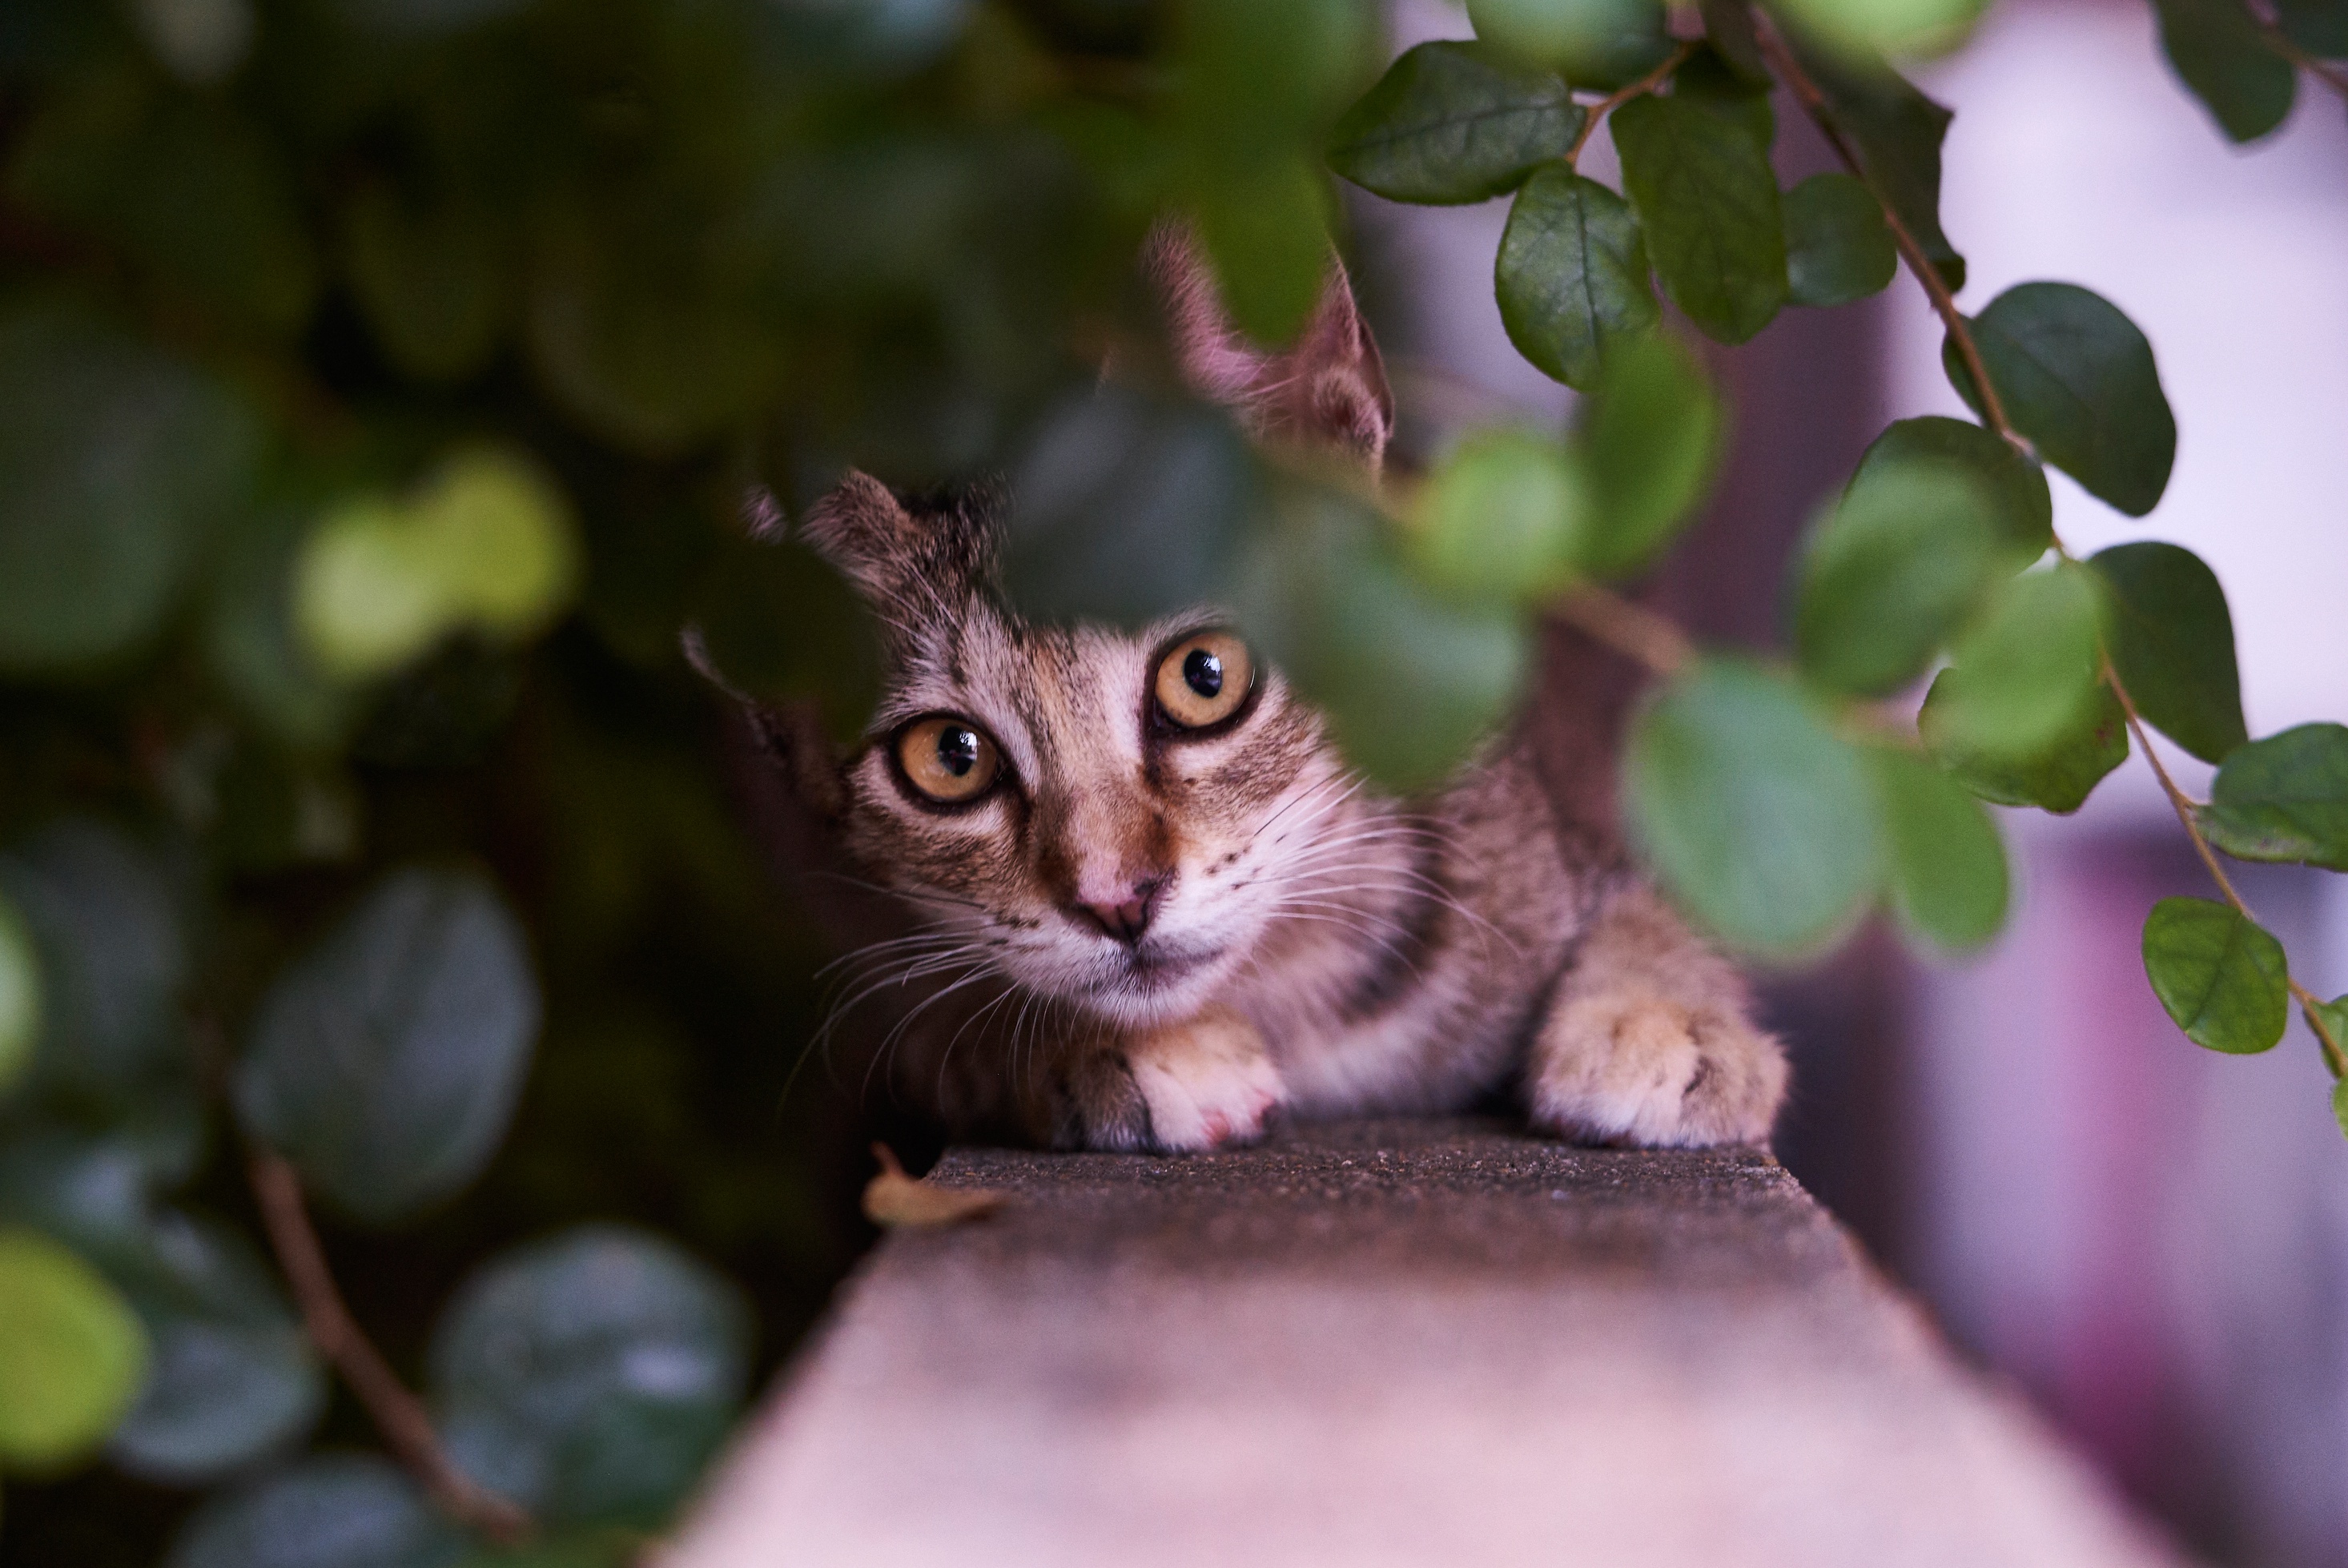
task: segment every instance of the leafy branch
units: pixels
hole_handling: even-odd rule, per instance
[[[1580,157],[1601,120],[1627,102],[1653,92],[1666,81],[1698,50],[1699,40],[1684,39],[1676,44],[1665,59],[1652,70],[1588,107],[1582,125],[1561,157],[1567,169],[1577,169]]]

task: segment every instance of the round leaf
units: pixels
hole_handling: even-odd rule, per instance
[[[1972,335],[2011,423],[2052,463],[2073,476],[2085,490],[2130,516],[2143,516],[2157,504],[2168,482],[2175,454],[2176,428],[2147,340],[2119,309],[2085,289],[2065,284],[2032,282],[2005,291],[1972,322]],[[1943,361],[1951,380],[1970,406],[1981,411],[1979,394],[1953,341],[1944,344]]]
[[[304,646],[324,669],[345,679],[363,679],[390,672],[414,661],[456,624],[460,614],[433,553],[432,542],[414,527],[399,507],[370,497],[345,504],[325,516],[301,551],[294,584],[294,618]]]
[[[1706,334],[1725,344],[1743,344],[1766,325],[1787,298],[1787,258],[1778,187],[1766,150],[1740,126],[1690,101],[1649,95],[1617,108],[1610,123],[1622,162],[1624,191],[1636,212],[1656,274],[1668,296]]]
[[[510,318],[515,287],[507,236],[495,214],[449,201],[426,207],[404,201],[386,187],[369,184],[354,192],[343,212],[343,253],[355,299],[390,361],[407,375],[427,381],[458,380],[481,370],[495,351]]]
[[[1801,557],[1795,641],[1804,673],[1832,689],[1864,696],[1886,696],[1915,679],[1990,588],[1999,560],[1999,538],[1989,495],[1966,469],[1922,459],[1863,468],[1834,509],[1816,524]]]
[[[1918,717],[1919,732],[1938,763],[1977,797],[1998,804],[2038,807],[2061,815],[2078,810],[2099,781],[2127,759],[2131,745],[2123,710],[2107,686],[2098,686],[2086,709],[2039,750],[2016,758],[1985,752],[1952,735],[1946,716],[1965,707],[1963,674],[1952,667],[1936,676]]]
[[[39,1030],[41,1013],[41,978],[31,931],[5,893],[0,893],[0,1090],[4,1090],[31,1062]]]
[[[165,1562],[165,1568],[451,1568],[467,1552],[466,1536],[430,1508],[411,1481],[387,1461],[370,1456],[334,1455],[311,1458],[238,1491],[217,1495],[198,1511],[182,1530]]]
[[[1934,269],[1952,290],[1962,288],[1966,267],[1940,225],[1941,149],[1952,114],[1879,63],[1825,53],[1790,36],[1787,41],[1822,95],[1828,118],[1851,148],[1868,181],[1916,240]]]
[[[2348,727],[2333,722],[2300,726],[2233,751],[2226,758],[2212,784],[2210,802],[2197,813],[2209,841],[2230,854],[2244,860],[2306,862],[2348,872]]]
[[[584,1227],[504,1254],[461,1288],[434,1336],[430,1357],[432,1395],[451,1455],[484,1485],[520,1502],[549,1522],[653,1519],[664,1512],[690,1485],[728,1427],[742,1398],[747,1369],[748,1314],[733,1286],[658,1238],[613,1227]]]
[[[1578,433],[1591,491],[1589,521],[1581,531],[1580,563],[1591,576],[1626,578],[1651,563],[1708,496],[1724,445],[1724,411],[1696,356],[1673,335],[1656,333],[1622,341],[1604,356],[1597,382],[1581,409]]]
[[[1621,342],[1650,332],[1660,319],[1660,310],[1649,285],[1646,247],[1630,207],[1612,191],[1563,169],[1552,167],[1539,170],[1520,190],[1510,210],[1496,263],[1496,289],[1500,314],[1511,342],[1529,361],[1558,381],[1586,390],[1597,384],[1604,357]]]
[[[1523,59],[1557,68],[1578,87],[1607,91],[1630,83],[1663,63],[1671,51],[1663,7],[1653,0],[1470,0],[1467,9],[1478,36]]]
[[[1957,42],[1982,13],[1986,0],[1783,0],[1787,15],[1810,36],[1861,58],[1871,53],[1914,53],[1944,50]]]
[[[1446,41],[1422,44],[1405,52],[1379,82],[1337,123],[1328,160],[1339,175],[1389,200],[1425,204],[1452,204],[1482,201],[1517,188],[1536,167],[1566,152],[1581,128],[1586,111],[1572,103],[1567,84],[1553,72],[1519,65],[1475,45]]]
[[[1979,947],[1994,936],[2003,923],[2009,898],[2009,873],[2002,840],[1994,820],[1972,794],[1931,762],[1906,750],[1875,747],[1868,754],[1880,796],[1890,850],[1890,888],[1894,905],[1905,925],[1943,948],[1961,952]]]
[[[1328,274],[1330,245],[1325,216],[1330,201],[1325,178],[1296,156],[1278,156],[1237,168],[1217,168],[1196,187],[1192,203],[1200,238],[1212,260],[1231,320],[1251,340],[1270,346],[1292,340],[1318,303]]]
[[[2293,62],[2271,47],[2252,15],[2234,0],[2155,0],[2164,52],[2172,68],[2199,99],[2231,141],[2254,140],[2276,129],[2288,116],[2295,93],[2297,73]]]
[[[2284,952],[2276,939],[2228,905],[2200,899],[2172,897],[2157,903],[2146,921],[2142,943],[2144,964],[2153,989],[2172,1019],[2194,1042],[2210,1049],[2231,1054],[2256,1054],[2279,1043],[2288,1019],[2287,966]]]
[[[1811,176],[1785,193],[1783,205],[1789,298],[1796,304],[1828,307],[1850,303],[1879,292],[1889,284],[1897,268],[1897,252],[1879,204],[1862,183],[1848,174],[1830,172]]]
[[[2025,574],[2001,585],[1956,642],[1939,719],[1942,744],[1953,750],[2015,762],[2040,757],[2065,738],[2077,735],[2094,708],[2101,675],[2101,592],[2098,580],[2083,569],[2067,565]]]
[[[1854,475],[1854,485],[1872,469],[1918,459],[1952,463],[1968,469],[1989,495],[2002,540],[2010,545],[2016,570],[2036,561],[2053,542],[2051,496],[2043,469],[2004,438],[1975,423],[1930,415],[1894,422],[1867,449]]]
[[[147,1348],[138,1320],[112,1286],[64,1246],[27,1231],[0,1231],[0,1463],[40,1469],[68,1461],[97,1444],[120,1418],[140,1386]]]
[[[496,1150],[519,1095],[539,1020],[539,996],[517,926],[487,883],[469,874],[409,870],[388,876],[326,939],[283,973],[262,1002],[246,1054],[233,1075],[233,1103],[247,1131],[286,1154],[314,1188],[352,1215],[376,1222],[394,1220],[456,1192],[473,1179]]]
[[[2166,542],[2146,542],[2116,546],[2097,553],[2089,562],[2111,592],[2109,655],[2141,717],[2203,761],[2217,762],[2248,740],[2241,706],[2233,630],[2223,590],[2210,569],[2189,551]]]
[[[1624,765],[1624,798],[1634,839],[1674,900],[1727,944],[1766,957],[1786,959],[1815,953],[1833,942],[1857,919],[1880,881],[1883,851],[1874,785],[1859,754],[1831,732],[1819,710],[1792,685],[1758,668],[1735,662],[1706,662],[1668,686],[1634,722]]]
[[[1581,468],[1560,443],[1530,430],[1496,428],[1469,435],[1444,459],[1417,495],[1409,543],[1414,561],[1424,579],[1450,596],[1470,602],[1527,601],[1553,591],[1567,578],[1592,510]]]

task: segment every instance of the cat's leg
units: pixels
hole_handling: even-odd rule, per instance
[[[1737,971],[1693,935],[1651,889],[1628,882],[1607,897],[1559,985],[1531,1048],[1525,1088],[1535,1124],[1562,1135],[1651,1146],[1697,1147],[1764,1141],[1784,1098],[1788,1072],[1780,1043],[1751,1022],[1746,990]]]
[[[1064,1057],[1048,1085],[1048,1138],[1055,1147],[1156,1152],[1189,1151],[1253,1140],[1262,1133],[1269,1114],[1285,1099],[1284,1089],[1263,1041],[1252,1026],[1233,1013],[1211,1011],[1184,1022],[1127,1035]]]

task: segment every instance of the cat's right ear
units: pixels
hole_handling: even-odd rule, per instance
[[[931,617],[959,618],[972,596],[986,590],[994,576],[1000,542],[994,496],[983,490],[947,500],[910,502],[868,474],[852,470],[807,513],[802,537],[850,580],[872,606],[891,636],[902,636]]]

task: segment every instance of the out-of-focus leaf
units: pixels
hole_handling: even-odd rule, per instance
[[[510,652],[490,647],[473,637],[460,636],[376,691],[362,725],[348,745],[353,761],[399,769],[452,769],[478,762],[501,736],[520,700],[526,669]]]
[[[1179,79],[1175,111],[1183,139],[1197,163],[1228,172],[1241,171],[1268,152],[1319,145],[1332,118],[1362,91],[1377,67],[1373,15],[1350,0],[1197,0],[1178,12],[1174,58]]]
[[[1660,309],[1649,285],[1646,244],[1628,203],[1606,187],[1561,168],[1547,168],[1531,176],[1513,202],[1498,252],[1496,271],[1497,301],[1510,340],[1529,362],[1554,378],[1585,391],[1597,384],[1605,356],[1620,343],[1651,331],[1660,320]]]
[[[1941,145],[1952,115],[1882,64],[1829,57],[1788,39],[1824,98],[1828,117],[1850,145],[1866,177],[1916,240],[1934,269],[1952,290],[1963,287],[1966,265],[1940,226]]]
[[[2067,738],[2075,737],[2093,713],[2100,686],[2103,595],[2099,580],[2085,569],[2065,563],[2050,571],[2030,573],[2000,586],[1952,646],[1954,664],[1944,675],[1936,747],[1962,757],[1976,754],[2013,764],[2034,761]]]
[[[1689,105],[1701,108],[1733,123],[1751,137],[1766,154],[1774,143],[1776,121],[1766,77],[1757,81],[1744,75],[1715,46],[1697,50],[1672,74],[1672,96]]]
[[[0,1231],[0,1461],[15,1468],[46,1468],[71,1460],[97,1444],[112,1429],[140,1387],[148,1351],[139,1321],[111,1285],[63,1245],[27,1230]]]
[[[1985,0],[1777,0],[1787,17],[1823,45],[1864,62],[1879,51],[1905,55],[1942,51],[1959,41],[1985,7]]]
[[[1589,524],[1581,531],[1580,564],[1594,577],[1622,579],[1650,564],[1694,516],[1709,492],[1724,444],[1724,411],[1697,357],[1674,336],[1659,333],[1622,341],[1604,356],[1597,381],[1580,410],[1579,436],[1591,492]]]
[[[481,1483],[551,1522],[655,1520],[681,1497],[721,1439],[738,1407],[747,1373],[749,1319],[735,1288],[662,1239],[616,1227],[590,1226],[505,1253],[462,1287],[434,1336],[430,1357],[431,1395],[450,1455]]]
[[[42,1082],[73,1096],[117,1107],[133,1099],[159,1074],[180,1064],[185,1041],[179,1014],[180,994],[188,974],[187,951],[170,888],[154,860],[118,831],[91,820],[76,818],[55,822],[0,854],[0,884],[31,928],[41,961],[43,1009],[36,1073]]]
[[[283,972],[264,997],[232,1087],[235,1109],[247,1131],[288,1156],[313,1188],[354,1216],[378,1223],[400,1218],[455,1192],[472,1180],[495,1151],[520,1090],[540,1016],[539,997],[519,930],[491,888],[475,875],[408,870],[387,877],[326,939]]]
[[[1887,696],[1914,680],[1980,603],[1997,575],[2000,540],[1990,495],[1969,470],[1934,459],[1864,465],[1837,505],[1816,523],[1801,555],[1795,641],[1804,673],[1829,688],[1859,696]]]
[[[184,1095],[150,1092],[136,1114],[102,1130],[31,1122],[17,1125],[0,1147],[0,1223],[40,1229],[88,1258],[119,1283],[144,1277],[152,1272],[159,1191],[188,1181],[201,1158],[205,1132],[201,1106],[191,1087]]]
[[[2007,542],[2016,570],[2035,562],[2053,542],[2051,497],[2044,471],[2012,443],[1974,423],[1941,417],[1924,417],[1893,422],[1867,449],[1855,474],[1853,483],[1880,467],[1921,460],[1950,463],[1969,470],[1992,500],[2001,538]]]
[[[1671,49],[1663,6],[1651,0],[1469,0],[1468,10],[1478,37],[1525,60],[1560,70],[1577,87],[1607,91],[1626,85],[1664,62]]]
[[[1634,99],[1615,111],[1610,124],[1622,161],[1624,189],[1645,236],[1648,253],[1666,294],[1706,334],[1725,344],[1744,343],[1773,319],[1787,294],[1787,260],[1778,188],[1766,152],[1743,128],[1689,101],[1650,95]]]
[[[2341,0],[2278,0],[2275,9],[2281,30],[2301,47],[2318,57],[2330,58],[2348,57],[2348,4]]]
[[[1557,440],[1527,428],[1494,428],[1469,434],[1445,458],[1418,493],[1407,538],[1411,555],[1422,577],[1447,595],[1468,603],[1530,601],[1554,590],[1569,579],[1591,516],[1591,487],[1576,457]]]
[[[32,933],[5,892],[0,892],[0,1093],[20,1076],[32,1060],[40,1028],[42,982]]]
[[[2110,593],[2109,655],[2141,717],[2203,761],[2217,762],[2249,740],[2241,707],[2232,624],[2222,589],[2211,570],[2188,549],[2157,541],[2118,545],[2097,553],[2088,563],[2103,579]]]
[[[481,369],[496,348],[509,320],[515,287],[509,238],[495,215],[450,201],[427,206],[407,201],[386,186],[372,185],[355,191],[343,211],[343,260],[355,296],[389,360],[404,373],[422,380],[458,380]]]
[[[2334,1045],[2348,1050],[2348,995],[2329,1002],[2312,1001],[2303,1006],[2311,1026],[2327,1034]],[[2348,1133],[2348,1099],[2335,1089],[2334,1101],[2335,1117],[2341,1120],[2344,1133]]]
[[[1930,761],[1904,749],[1877,746],[1867,752],[1879,794],[1887,832],[1892,902],[1904,924],[1941,948],[1960,952],[1975,949],[1994,936],[2005,920],[2010,876],[1996,821],[1971,793]]]
[[[1624,798],[1634,841],[1675,901],[1727,945],[1766,958],[1791,959],[1821,950],[1849,928],[1880,882],[1885,854],[1875,787],[1858,751],[1832,733],[1821,711],[1792,684],[1749,664],[1707,660],[1666,686],[1634,721],[1624,763]]]
[[[2234,0],[2155,0],[2164,52],[2172,69],[2202,103],[2230,141],[2252,141],[2276,129],[2288,116],[2295,92],[2297,73],[2293,63],[2271,48],[2250,12]]]
[[[594,1526],[558,1532],[513,1550],[481,1545],[463,1560],[458,1568],[626,1568],[639,1560],[644,1548],[643,1532],[623,1527]]]
[[[2144,926],[2142,950],[2147,976],[2167,1012],[2189,1038],[2207,1048],[2230,1054],[2254,1054],[2272,1048],[2280,1040],[2288,1020],[2288,969],[2283,949],[2273,936],[2226,904],[2195,898],[2171,897],[2156,903]]]
[[[432,35],[452,32],[492,22],[525,10],[531,0],[335,0],[336,6],[354,22],[370,29],[394,35]]]
[[[887,1144],[876,1142],[871,1149],[881,1169],[867,1184],[861,1198],[861,1212],[874,1224],[888,1228],[946,1225],[983,1218],[998,1212],[1008,1201],[1007,1193],[985,1189],[949,1187],[909,1176]]]
[[[1453,770],[1512,709],[1529,669],[1529,630],[1519,613],[1503,606],[1472,607],[1445,603],[1424,589],[1388,548],[1375,520],[1336,497],[1283,484],[1280,523],[1252,543],[1237,579],[1233,604],[1249,634],[1307,696],[1328,711],[1336,744],[1348,761],[1392,789],[1412,789],[1433,783]]]
[[[2065,284],[2032,283],[2008,289],[1971,322],[1973,336],[2009,419],[2049,461],[2070,474],[2086,490],[2131,517],[2152,510],[2167,485],[2174,458],[2177,428],[2147,341],[2125,314],[2087,290]],[[1943,346],[1943,362],[1952,384],[1978,413],[1982,405],[1953,339]]]
[[[0,315],[0,673],[36,673],[80,665],[118,655],[149,636],[167,611],[195,547],[214,520],[244,497],[258,450],[259,428],[242,405],[214,384],[97,320],[74,310],[36,302]]]
[[[843,738],[860,733],[870,714],[880,679],[880,650],[873,618],[864,603],[832,567],[798,542],[756,542],[737,535],[726,539],[707,567],[693,603],[692,618],[716,666],[733,688],[766,701],[818,703],[832,734]]]
[[[1711,50],[1745,82],[1766,91],[1775,82],[1759,46],[1753,16],[1744,0],[1698,0],[1698,8]]]
[[[184,1525],[165,1562],[165,1568],[452,1568],[467,1552],[464,1532],[434,1511],[412,1482],[384,1459],[355,1455],[323,1455],[307,1459],[247,1486],[212,1497]]]
[[[1291,341],[1310,315],[1329,274],[1331,253],[1325,216],[1330,201],[1323,178],[1301,154],[1275,154],[1241,168],[1213,170],[1196,183],[1191,204],[1200,239],[1213,263],[1226,307],[1235,326],[1258,344],[1279,345]]]
[[[1897,253],[1879,204],[1862,183],[1848,174],[1830,172],[1810,176],[1786,192],[1783,204],[1790,302],[1807,306],[1835,306],[1879,293],[1890,283],[1897,267]]]
[[[2348,727],[2333,722],[2302,725],[2232,751],[2225,758],[2211,787],[2211,800],[2197,813],[2209,841],[2230,854],[2244,860],[2306,862],[2348,872]]]
[[[1963,708],[1964,675],[1952,666],[1936,676],[1918,717],[1920,732],[1930,750],[1944,769],[1980,799],[2004,805],[2035,806],[2061,815],[2078,810],[2098,782],[2127,758],[2130,744],[2124,714],[2109,687],[2099,686],[2085,710],[2050,742],[2028,756],[2013,759],[1968,746],[1952,737],[1945,717],[1952,707]]]
[[[1515,189],[1540,165],[1564,153],[1584,124],[1586,111],[1572,103],[1567,84],[1553,72],[1520,65],[1473,44],[1440,40],[1406,50],[1379,82],[1341,119],[1333,136],[1329,162],[1338,174],[1389,200],[1429,205],[1479,201]]]
[[[290,499],[273,498],[235,518],[217,545],[201,627],[201,643],[208,669],[247,717],[285,748],[312,756],[330,750],[345,736],[355,718],[355,696],[348,686],[327,676],[304,650],[294,630],[292,599],[294,565],[310,521]]]
[[[131,18],[151,53],[174,77],[192,86],[205,87],[229,79],[248,57],[257,27],[252,0],[139,0],[129,8]]]

